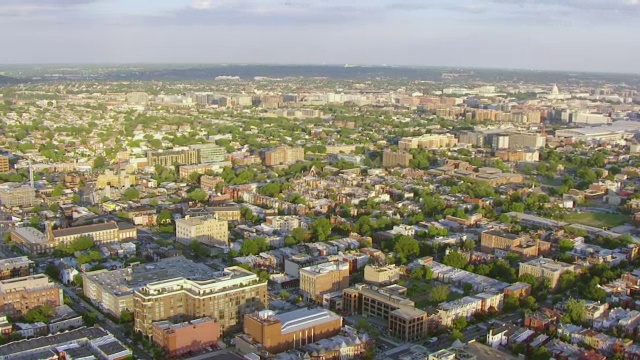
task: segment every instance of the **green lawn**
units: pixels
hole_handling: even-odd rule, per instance
[[[629,216],[622,214],[594,213],[573,213],[565,215],[564,221],[571,223],[574,223],[601,228],[605,227],[609,229],[623,224],[630,220]]]

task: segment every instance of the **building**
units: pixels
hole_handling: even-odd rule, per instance
[[[275,229],[284,232],[289,232],[294,229],[300,227],[301,225],[300,217],[291,215],[287,216],[266,216],[266,223]]]
[[[407,150],[419,148],[428,148],[426,149],[441,148],[452,147],[457,145],[458,141],[453,134],[428,134],[418,137],[402,138],[397,145],[400,150]]]
[[[25,255],[20,257],[3,259],[0,259],[0,280],[4,280],[13,278],[29,276],[34,274],[35,263],[27,258]]]
[[[546,143],[546,137],[535,133],[513,133],[509,134],[508,147],[509,149],[514,150],[530,148],[533,149],[537,149],[545,147]]]
[[[112,243],[128,240],[137,240],[137,228],[127,223],[116,223],[114,220],[109,222],[82,226],[73,227],[62,229],[51,230],[49,237],[53,236],[53,240],[56,244],[69,243],[81,237],[88,237],[92,239],[96,245]]]
[[[35,189],[27,185],[7,186],[4,184],[0,186],[0,205],[1,205],[7,208],[16,207],[28,207],[32,206],[36,204],[36,193]]]
[[[196,150],[198,163],[202,164],[223,162],[226,160],[227,154],[226,149],[220,146],[213,144],[200,144],[190,146],[190,150]]]
[[[167,351],[168,356],[173,357],[178,357],[190,352],[196,352],[213,345],[217,343],[221,334],[219,325],[216,320],[209,317],[204,317],[194,320],[175,324],[169,321],[161,321],[152,323],[152,339],[155,344]]]
[[[299,273],[300,283],[300,289],[305,298],[312,301],[321,302],[324,294],[343,290],[349,286],[349,281],[350,267],[348,262],[327,262],[320,264],[311,266],[300,269]]]
[[[217,176],[204,175],[200,177],[200,185],[203,190],[208,191],[214,191],[216,188],[218,184],[224,184],[224,179],[218,176]]]
[[[495,230],[490,230],[482,233],[481,236],[481,251],[488,253],[495,253],[497,255],[506,255],[507,252],[513,252],[519,254],[524,257],[535,257],[550,251],[550,243],[537,240],[533,240],[527,237],[503,232]]]
[[[504,293],[505,297],[510,296],[514,296],[518,298],[524,298],[531,295],[532,288],[530,284],[525,283],[521,282],[517,282],[504,289]]]
[[[46,235],[34,228],[30,227],[22,227],[20,228],[14,228],[11,232],[11,240],[19,247],[23,250],[31,254],[37,254],[52,253],[56,246],[53,242],[49,241]]]
[[[21,359],[91,359],[118,360],[132,357],[132,352],[111,334],[107,331],[99,327],[84,327],[48,336],[37,337],[32,339],[16,341],[0,346],[0,359],[4,360]]]
[[[0,280],[0,312],[12,317],[17,317],[23,315],[29,310],[42,305],[50,305],[56,307],[63,304],[63,294],[62,289],[47,276],[42,274],[28,276],[15,278],[4,280]]]
[[[198,151],[194,149],[185,149],[181,150],[171,150],[165,151],[161,150],[157,151],[149,151],[147,154],[147,164],[152,167],[158,165],[165,167],[172,167],[175,165],[183,165],[198,164],[199,162]]]
[[[441,303],[437,306],[438,311],[437,315],[440,321],[441,325],[449,327],[453,325],[453,321],[458,318],[463,317],[468,319],[476,314],[490,311],[497,312],[501,310],[503,305],[504,295],[503,293],[481,293],[474,296],[467,296],[453,301]]]
[[[228,221],[218,219],[212,216],[204,216],[200,217],[188,217],[184,219],[180,219],[176,220],[176,240],[182,244],[189,245],[194,239],[202,243],[213,246],[219,245],[224,246],[228,245],[229,230],[228,229]]]
[[[187,165],[183,165],[179,166],[178,171],[179,177],[185,179],[189,179],[191,175],[195,173],[200,174],[204,174],[208,172],[221,173],[224,167],[228,166],[231,167],[231,162],[227,161],[221,161],[223,162],[211,163],[207,163]]]
[[[135,289],[133,296],[134,318],[134,330],[147,335],[152,335],[152,323],[165,320],[211,317],[217,319],[222,331],[234,329],[240,324],[245,314],[261,310],[266,307],[268,294],[266,282],[260,280],[254,273],[239,267],[230,267],[218,272],[214,272],[210,269],[202,274],[195,274],[184,270],[180,274],[173,268],[183,266],[188,261],[183,258],[179,266],[165,266],[164,276],[148,279],[145,284]],[[193,263],[192,267],[207,266]],[[155,264],[143,266],[158,266]]]
[[[364,281],[368,284],[380,286],[384,286],[394,284],[398,282],[400,278],[401,273],[400,268],[394,265],[380,266],[366,265],[364,269]]]
[[[9,158],[6,156],[1,156],[0,154],[0,173],[5,173],[10,171],[10,165]]]
[[[304,160],[304,148],[300,147],[279,146],[273,149],[265,150],[260,153],[262,161],[265,166],[273,166],[291,163]]]
[[[149,101],[149,95],[145,92],[132,92],[126,94],[127,103],[131,104],[142,105],[146,105]]]
[[[530,274],[537,278],[543,278],[549,280],[550,284],[550,288],[555,289],[562,274],[567,271],[575,271],[577,266],[540,257],[539,258],[531,260],[527,262],[521,262],[519,266],[519,276],[526,274]]]
[[[414,341],[423,338],[427,333],[427,312],[416,308],[414,302],[406,298],[406,288],[396,285],[390,286],[383,288],[372,287],[368,285],[360,284],[354,287],[343,290],[343,309],[346,313],[355,314],[359,314],[368,317],[372,316],[388,321],[388,331],[393,335],[405,341]]]
[[[243,324],[244,332],[256,342],[260,344],[259,348],[267,351],[272,354],[284,352],[292,349],[302,347],[322,339],[328,338],[339,334],[342,327],[342,317],[326,309],[312,309],[305,308],[280,314],[267,310],[245,315]]]
[[[389,150],[385,150],[383,153],[383,167],[409,167],[410,163],[414,156],[410,153],[405,151],[396,151],[396,152]]]
[[[131,175],[126,173],[126,171],[122,170],[116,173],[110,170],[106,170],[104,174],[97,175],[96,184],[96,188],[104,188],[107,186],[123,188],[127,188],[137,184],[137,180],[135,175]]]

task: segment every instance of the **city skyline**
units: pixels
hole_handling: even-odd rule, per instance
[[[7,40],[7,51],[0,55],[0,64],[113,63],[198,63],[303,64],[342,64],[412,66],[439,66],[637,73],[640,40],[623,36],[639,27],[632,21],[640,12],[640,0],[538,1],[470,0],[453,3],[440,0],[396,0],[351,1],[347,6],[336,0],[306,1],[253,0],[133,1],[67,0],[27,1],[9,0],[0,4],[0,30],[11,35]]]

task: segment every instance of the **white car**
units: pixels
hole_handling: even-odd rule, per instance
[[[437,337],[434,337],[430,339],[429,342],[431,343],[435,343],[438,339]]]

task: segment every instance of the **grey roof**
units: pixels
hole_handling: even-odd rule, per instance
[[[14,342],[0,346],[0,356],[4,356],[11,355],[42,348],[43,349],[53,347],[59,344],[66,343],[84,338],[90,340],[95,339],[109,335],[106,331],[100,328],[93,327],[89,328],[84,327],[78,329],[52,335]]]

